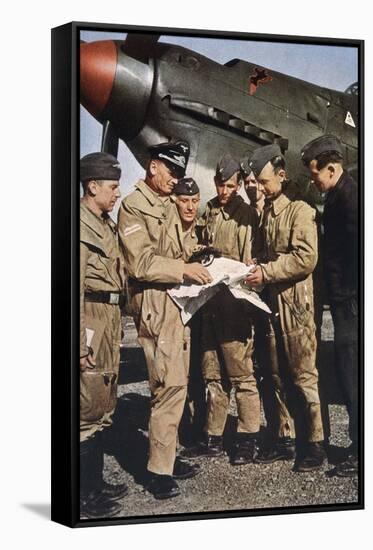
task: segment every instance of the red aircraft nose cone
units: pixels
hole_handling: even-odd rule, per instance
[[[80,100],[82,104],[93,116],[99,117],[106,105],[113,87],[116,70],[117,60],[117,50],[114,41],[99,41],[97,42],[85,43],[80,45]]]

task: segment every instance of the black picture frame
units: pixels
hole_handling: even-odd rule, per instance
[[[352,40],[228,32],[224,31],[150,27],[78,22],[74,22],[52,29],[52,251],[52,520],[73,527],[173,521],[326,511],[364,509],[364,276],[364,41]],[[358,147],[359,175],[359,260],[360,270],[359,289],[359,389],[360,439],[359,456],[358,501],[351,503],[338,503],[331,505],[296,506],[266,509],[212,511],[162,515],[122,517],[116,519],[82,520],[79,513],[79,369],[78,361],[79,333],[79,224],[78,209],[80,196],[79,183],[79,122],[80,118],[79,87],[79,37],[83,30],[191,36],[195,37],[297,43],[316,45],[352,46],[357,48],[358,57],[359,107]]]

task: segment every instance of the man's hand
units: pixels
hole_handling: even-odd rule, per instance
[[[256,266],[257,264],[257,259],[255,258],[251,259],[246,262],[246,264],[248,267]]]
[[[257,265],[254,269],[246,278],[244,282],[248,285],[252,287],[255,287],[263,285],[264,281],[262,269],[261,269],[260,265]]]
[[[93,356],[90,352],[87,356],[83,357],[80,358],[80,369],[82,372],[86,370],[86,368],[94,368],[96,365],[96,363],[94,359],[93,360]]]
[[[200,284],[206,284],[212,282],[212,278],[208,270],[199,263],[188,263],[184,264],[184,278]]]

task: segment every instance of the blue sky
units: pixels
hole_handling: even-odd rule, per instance
[[[358,53],[356,47],[332,46],[317,46],[305,44],[278,43],[208,38],[198,38],[162,35],[160,41],[176,44],[195,51],[221,63],[225,63],[234,58],[238,58],[332,89],[343,91],[358,78]],[[133,188],[134,183],[143,175],[143,170],[126,146],[121,141],[118,156],[123,168],[123,174],[121,180],[121,187],[122,195],[128,194]],[[101,125],[94,120],[85,110],[81,107],[81,156],[100,149],[101,135]],[[82,40],[89,41],[110,39],[125,40],[125,33],[114,33],[91,31],[81,31]],[[115,218],[116,211],[112,214]]]

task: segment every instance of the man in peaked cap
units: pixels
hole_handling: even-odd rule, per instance
[[[202,370],[207,392],[206,442],[189,451],[189,455],[219,456],[223,454],[223,434],[226,423],[229,406],[230,387],[235,387],[238,413],[238,425],[231,462],[238,465],[252,462],[256,451],[256,441],[260,426],[260,402],[251,357],[253,348],[251,314],[250,305],[244,300],[236,300],[227,287],[223,284],[221,289],[204,307],[202,311],[201,344],[202,350]],[[212,246],[221,251],[221,256],[247,263],[252,257],[252,246],[257,226],[257,214],[237,193],[240,186],[240,163],[229,154],[225,154],[218,162],[216,170],[215,181],[217,196],[208,202],[206,209],[199,223],[202,239],[202,244]]]
[[[358,471],[358,301],[358,194],[356,181],[343,169],[343,149],[340,140],[332,135],[324,135],[313,140],[302,148],[301,155],[303,162],[308,169],[314,184],[320,192],[327,194],[323,215],[324,232],[322,239],[324,255],[324,274],[326,281],[335,333],[334,342],[335,349],[336,371],[342,391],[349,416],[349,434],[352,443],[347,452],[347,459],[337,466],[335,472],[338,476],[345,477],[356,475]]]
[[[121,337],[121,315],[120,308],[123,286],[123,263],[120,258],[116,227],[109,215],[120,195],[119,182],[121,171],[120,166],[116,158],[108,154],[97,152],[83,157],[80,162],[80,178],[84,192],[80,207],[80,451],[81,515],[91,518],[111,517],[120,512],[121,507],[116,501],[127,494],[127,485],[109,485],[103,479],[103,431],[111,424],[116,402],[117,384]]]
[[[263,249],[258,258],[258,264],[254,272],[247,277],[247,283],[254,287],[265,285],[265,296],[273,314],[266,319],[267,344],[261,362],[264,368],[264,401],[270,438],[257,457],[257,462],[266,464],[279,460],[290,460],[295,458],[295,432],[298,442],[303,442],[303,449],[298,447],[296,466],[297,471],[308,471],[321,467],[325,459],[324,440],[318,385],[318,374],[316,368],[316,343],[313,304],[313,289],[312,274],[317,261],[317,233],[314,210],[299,198],[297,187],[286,179],[285,162],[277,143],[255,149],[249,164],[266,197],[261,226]]]
[[[190,153],[190,148],[188,142],[180,140],[175,141],[165,142],[149,147],[150,158],[153,160],[157,159],[161,161],[170,168],[172,172],[180,178],[184,176]]]
[[[149,456],[148,465],[149,479],[148,490],[158,499],[174,497],[181,493],[175,480],[193,477],[197,472],[195,466],[176,458],[178,428],[186,400],[190,350],[190,329],[182,324],[179,310],[167,293],[167,289],[186,280],[202,284],[211,280],[208,270],[198,263],[186,263],[183,246],[183,231],[176,207],[170,197],[178,180],[184,176],[189,154],[189,144],[184,141],[172,141],[151,147],[145,178],[137,183],[134,191],[123,200],[119,214],[119,230],[126,270],[129,276],[128,286],[139,341],[144,350],[148,371],[151,394],[151,410],[149,424]]]

